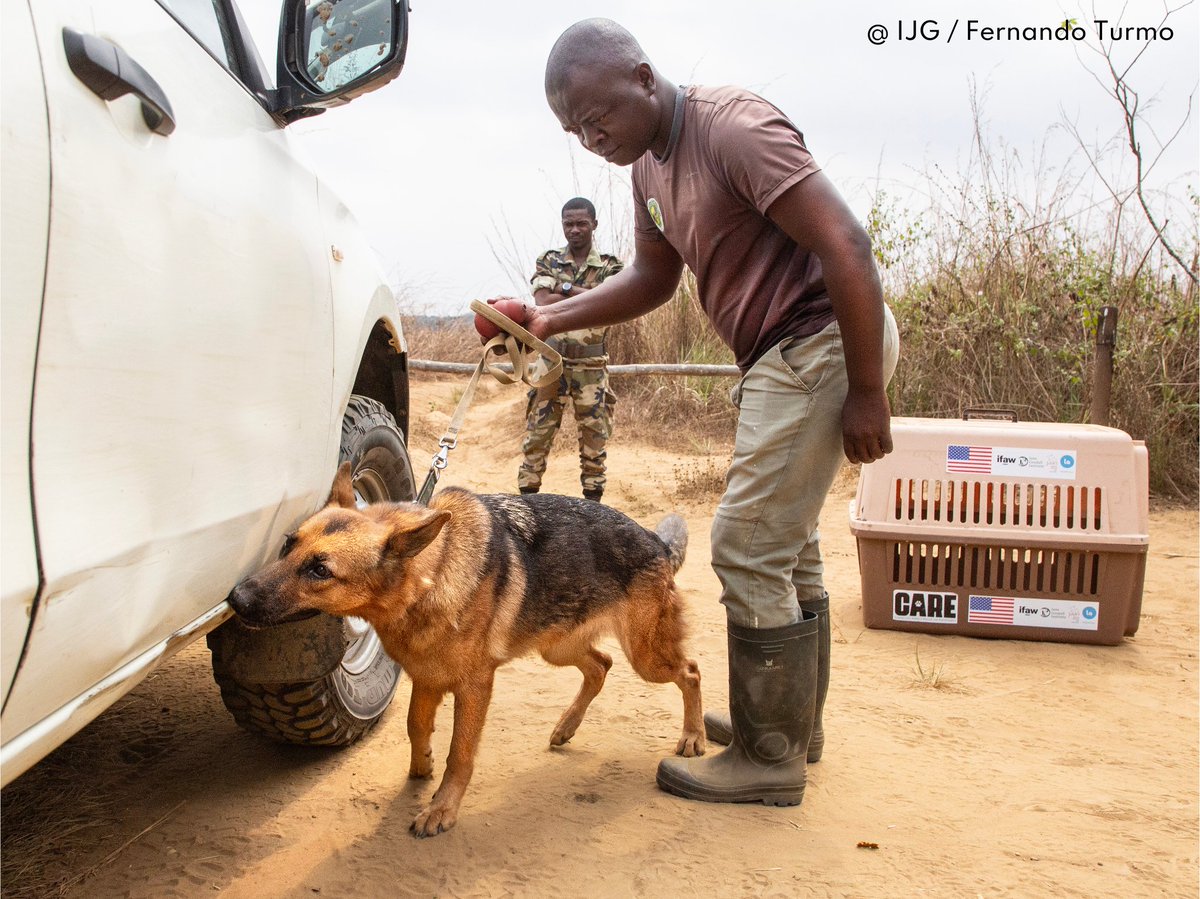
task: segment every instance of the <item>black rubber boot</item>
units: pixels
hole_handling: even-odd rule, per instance
[[[799,602],[801,609],[816,613],[818,617],[818,666],[816,700],[813,729],[807,753],[807,762],[811,764],[819,761],[823,753],[824,736],[822,715],[829,684],[830,664],[830,643],[829,598],[826,592],[821,598]],[[725,711],[709,711],[703,715],[707,740],[719,745],[726,745],[732,740],[732,729],[729,713]]]
[[[828,592],[820,598],[798,602],[803,611],[816,613],[818,622],[816,698],[812,733],[807,752],[807,762],[812,763],[819,761],[822,757],[825,738],[823,727],[823,710],[830,680],[830,658],[831,636]]]
[[[780,628],[756,629],[728,624],[730,706],[733,725],[730,745],[718,754],[692,758],[671,757],[660,761],[656,781],[663,790],[687,798],[713,802],[761,802],[767,805],[787,806],[801,804],[806,784],[806,751],[811,735],[816,690],[818,621],[814,613],[804,612],[802,622]]]

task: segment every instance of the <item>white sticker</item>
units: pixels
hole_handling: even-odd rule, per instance
[[[958,594],[951,593],[905,590],[895,590],[893,594],[892,620],[928,623],[958,624]]]
[[[954,473],[985,474],[1014,477],[1027,477],[1048,479],[1075,480],[1078,457],[1076,451],[1059,449],[1002,447],[962,444],[949,444],[946,451],[946,471]]]
[[[1099,622],[1099,607],[1096,601],[1081,601],[969,595],[967,623],[980,623],[1030,627],[1097,631]]]

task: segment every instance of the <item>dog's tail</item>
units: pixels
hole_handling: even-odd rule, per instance
[[[686,522],[679,514],[671,513],[659,522],[655,529],[656,534],[666,546],[671,564],[674,572],[678,572],[683,563],[685,557],[688,539],[688,534]]]

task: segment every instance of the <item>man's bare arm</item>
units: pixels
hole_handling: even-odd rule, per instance
[[[852,462],[871,462],[891,452],[890,409],[885,391],[882,354],[884,325],[882,290],[871,249],[870,238],[823,172],[816,172],[790,188],[772,204],[767,215],[801,247],[814,253],[820,258],[824,279],[842,335],[849,388],[843,411],[843,434],[845,454]]]
[[[536,336],[543,339],[554,334],[583,328],[607,326],[630,320],[651,311],[669,300],[677,287],[683,267],[683,261],[666,240],[652,241],[638,240],[634,262],[588,291],[586,298],[572,296],[552,299],[553,292],[543,288],[535,292],[536,307],[529,309],[524,326]],[[544,305],[537,296],[543,293],[552,295]]]

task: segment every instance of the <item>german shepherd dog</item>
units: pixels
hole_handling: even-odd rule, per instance
[[[417,836],[433,836],[452,827],[470,779],[498,666],[535,650],[551,665],[579,667],[584,683],[550,734],[550,746],[560,746],[573,738],[590,702],[600,692],[613,659],[593,645],[603,634],[615,635],[637,674],[652,683],[675,682],[684,696],[684,726],[675,753],[686,756],[703,755],[705,744],[698,665],[684,655],[681,599],[673,582],[686,548],[686,526],[679,516],[668,516],[653,533],[614,509],[595,502],[554,495],[478,495],[455,487],[441,490],[427,507],[411,503],[380,503],[356,509],[349,463],[342,463],[326,506],[287,537],[279,559],[235,587],[228,598],[233,609],[249,626],[268,626],[309,610],[364,619],[374,627],[386,651],[406,670],[413,684],[407,722],[411,751],[410,778],[431,778],[433,773],[431,739],[437,710],[446,692],[454,695],[453,731],[443,780],[410,827]]]

